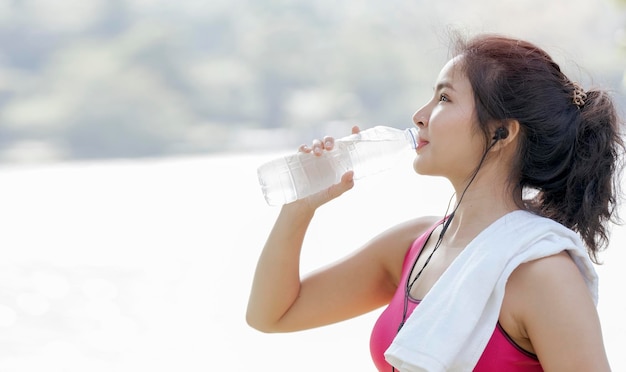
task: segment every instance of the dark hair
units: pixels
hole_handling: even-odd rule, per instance
[[[517,120],[520,125],[520,139],[511,177],[513,191],[527,196],[529,190],[534,192],[524,203],[524,208],[554,220],[579,233],[593,261],[598,262],[597,253],[608,245],[608,221],[618,223],[617,210],[618,178],[624,146],[619,129],[620,123],[611,97],[604,90],[587,90],[584,104],[578,105],[573,101],[576,85],[564,75],[559,67],[546,52],[531,43],[496,35],[481,35],[466,41],[458,39],[456,52],[461,56],[461,67],[468,78],[474,91],[477,116],[480,128],[489,144],[495,128],[510,120]]]

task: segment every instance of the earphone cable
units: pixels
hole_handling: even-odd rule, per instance
[[[475,179],[485,160],[489,152],[501,137],[496,137],[491,144],[487,147],[480,160],[476,169],[473,173],[455,205],[454,209],[448,217],[447,213],[450,207],[453,195],[450,199],[444,217],[443,226],[433,249],[419,271],[411,281],[410,278],[416,266],[419,256],[414,261],[407,278],[405,289],[404,302],[402,318],[397,330],[398,333],[403,327],[407,319],[408,303],[411,289],[430,261],[434,253],[438,249],[449,226],[459,206],[469,187]],[[395,367],[392,366],[392,372],[396,371]],[[425,245],[430,237],[430,235],[424,244]]]

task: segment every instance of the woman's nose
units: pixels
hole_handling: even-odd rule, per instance
[[[421,108],[414,113],[412,118],[414,123],[417,127],[424,127],[428,125],[428,120],[429,116],[427,112],[427,105]]]

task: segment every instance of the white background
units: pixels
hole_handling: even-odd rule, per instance
[[[0,371],[162,371],[271,370],[275,371],[374,370],[369,354],[369,334],[379,311],[339,324],[292,334],[261,334],[245,324],[245,307],[255,263],[279,208],[266,206],[257,184],[256,167],[277,154],[263,154],[115,162],[60,164],[55,166],[0,169],[0,258]],[[303,273],[341,257],[378,232],[398,222],[422,214],[443,214],[452,190],[442,180],[414,175],[408,158],[394,170],[358,181],[352,192],[319,210],[310,228],[302,258]],[[615,228],[610,249],[602,256],[606,263],[598,269],[601,277],[600,312],[608,355],[614,371],[626,370],[626,359],[620,346],[626,334],[622,297],[626,275],[622,267],[624,260],[624,228]]]

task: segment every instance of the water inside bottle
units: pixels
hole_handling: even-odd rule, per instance
[[[329,186],[340,181],[342,175],[352,167],[348,154],[335,150],[325,152],[320,156],[314,156],[310,154],[301,153],[291,160],[299,164],[291,164],[296,194],[298,198],[304,197],[323,190]]]
[[[339,142],[337,146],[345,149],[350,152],[351,165],[350,169],[354,170],[354,178],[358,179],[387,170],[395,166],[396,157],[410,147],[407,145],[399,144],[398,140],[388,139],[372,139],[370,140],[346,141]]]

